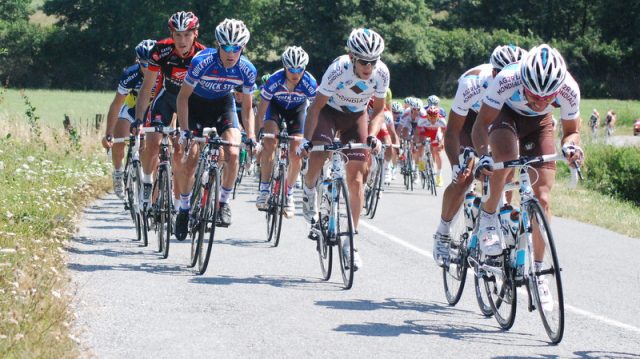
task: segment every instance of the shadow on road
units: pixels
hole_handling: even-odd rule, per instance
[[[333,287],[327,286],[326,282],[319,280],[310,280],[309,278],[292,276],[262,275],[258,275],[251,277],[236,277],[228,276],[206,277],[194,277],[191,281],[192,283],[218,285],[248,284],[255,285],[267,285],[280,288],[287,288],[301,290],[311,290],[315,291],[322,290],[326,291],[329,290],[333,291],[342,290],[340,286]]]
[[[617,352],[603,351],[599,351],[596,350],[592,351],[578,351],[574,352],[577,358],[586,359],[604,358],[631,359],[636,359],[640,358],[640,354],[634,353]]]
[[[186,275],[192,275],[191,272],[187,271],[184,266],[178,265],[172,265],[156,263],[151,263],[142,263],[134,265],[121,264],[115,265],[96,265],[92,264],[70,263],[68,264],[68,268],[73,271],[86,272],[109,271],[142,271],[153,274],[157,274]]]

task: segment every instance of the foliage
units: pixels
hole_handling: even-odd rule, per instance
[[[615,196],[633,202],[637,205],[640,205],[640,162],[640,148],[634,147],[617,147],[601,145],[593,145],[585,147],[585,151],[587,155],[585,164],[586,170],[586,179],[585,183],[588,187],[599,191],[605,194]]]
[[[42,131],[40,124],[40,118],[35,111],[36,111],[36,107],[33,106],[29,98],[23,90],[21,94],[24,100],[24,103],[26,107],[25,114],[27,119],[27,123],[29,126],[31,135],[35,136],[35,140],[41,140]]]

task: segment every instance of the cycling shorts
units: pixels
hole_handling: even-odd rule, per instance
[[[312,137],[312,142],[317,143],[332,143],[337,134],[340,142],[344,144],[351,142],[358,143],[365,143],[368,135],[368,115],[366,111],[351,113],[347,113],[337,110],[330,106],[326,105],[321,109],[318,117],[318,121]],[[356,150],[345,150],[344,152],[347,156],[349,160],[360,161],[366,161],[369,150],[363,149],[358,149]]]
[[[126,104],[123,104],[121,108],[118,117],[118,119],[129,121],[132,124],[135,120],[135,107],[130,107]]]
[[[274,101],[270,102],[266,115],[265,121],[275,121],[279,128],[282,121],[285,121],[287,128],[288,134],[293,135],[302,134],[304,130],[304,126],[306,115],[306,102],[302,103],[298,106],[288,110]]]
[[[153,101],[149,113],[150,115],[145,122],[145,126],[170,126],[173,118],[174,113],[176,113],[176,103],[177,95],[169,92],[164,87]]]
[[[442,135],[438,128],[417,127],[417,135],[419,139],[424,139],[429,138],[432,148],[439,147]]]
[[[206,99],[199,96],[194,93],[189,98],[188,107],[189,105],[189,129],[197,133],[197,132],[206,127],[215,127],[217,131],[220,135],[229,128],[236,128],[240,129],[233,96],[231,93],[223,97],[216,99]]]
[[[519,114],[505,104],[496,118],[491,124],[489,128],[489,134],[498,129],[506,129],[512,132],[516,136],[519,141],[519,148],[520,156],[536,156],[554,154],[556,153],[552,118],[552,113],[536,116],[524,116]],[[555,162],[546,162],[539,164],[534,164],[533,167],[540,168],[545,168],[555,170],[556,166]]]

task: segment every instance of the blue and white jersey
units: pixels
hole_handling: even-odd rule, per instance
[[[318,91],[322,94],[329,97],[328,105],[339,111],[349,113],[360,112],[365,110],[370,99],[373,96],[377,98],[385,98],[386,92],[389,87],[390,75],[388,68],[383,62],[379,60],[371,76],[368,80],[363,80],[356,76],[354,69],[353,64],[348,55],[344,55],[337,58],[328,68],[323,77]]]
[[[208,48],[199,52],[192,60],[183,83],[195,88],[194,93],[202,98],[211,99],[218,99],[227,95],[236,87],[242,85],[244,94],[252,94],[255,83],[257,74],[256,68],[245,56],[241,56],[236,65],[228,69],[224,67],[219,57],[217,49],[213,48]]]
[[[143,74],[140,68],[142,66],[136,63],[124,70],[121,76],[118,87],[117,92],[122,95],[127,95],[131,92],[134,92],[134,96],[137,94],[142,85],[143,79]]]
[[[524,92],[524,86],[520,74],[520,63],[514,63],[505,67],[495,78],[486,91],[486,95],[483,100],[484,104],[496,109],[501,109],[505,103],[516,112],[524,116],[536,116],[548,114],[558,107],[561,109],[561,120],[573,120],[579,118],[580,92],[579,86],[571,74],[567,73],[564,83],[560,88],[555,100],[550,103],[542,112],[536,112],[528,107]]]
[[[283,107],[288,110],[296,107],[308,100],[311,102],[315,99],[317,84],[316,80],[309,72],[305,71],[303,76],[291,93],[286,86],[286,74],[283,68],[280,70],[271,75],[263,87],[261,93],[261,97],[266,101],[274,101]]]
[[[466,71],[458,80],[458,88],[452,106],[452,111],[461,116],[466,116],[470,110],[478,112],[483,98],[489,85],[493,80],[493,66],[490,64],[483,64]]]

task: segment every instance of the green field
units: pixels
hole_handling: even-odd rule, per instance
[[[107,114],[109,106],[115,94],[115,90],[112,92],[90,92],[55,90],[32,90],[28,89],[23,91],[28,97],[35,108],[37,114],[40,118],[43,125],[57,128],[62,126],[62,122],[65,114],[69,115],[72,121],[76,122],[81,119],[85,121],[88,119],[94,119],[96,114]],[[0,121],[19,121],[25,119],[25,103],[19,90],[10,89],[3,93],[0,90]]]

